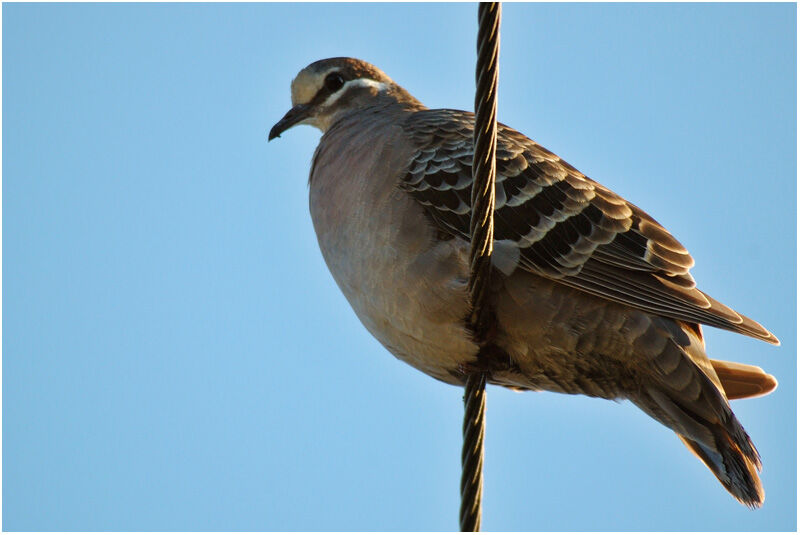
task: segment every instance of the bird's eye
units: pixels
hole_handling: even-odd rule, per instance
[[[324,83],[326,88],[332,92],[338,91],[344,84],[344,80],[338,72],[334,72],[327,75]]]

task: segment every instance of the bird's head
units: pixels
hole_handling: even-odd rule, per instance
[[[292,108],[270,130],[268,139],[272,140],[288,129],[299,124],[308,124],[318,128],[324,133],[340,113],[368,106],[375,103],[377,99],[382,98],[420,108],[421,104],[378,68],[364,61],[352,58],[339,57],[320,60],[313,63],[301,70],[291,83]]]

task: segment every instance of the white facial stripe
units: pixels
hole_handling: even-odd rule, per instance
[[[384,83],[369,79],[359,78],[360,79],[351,80],[345,83],[342,88],[335,93],[329,96],[322,105],[324,107],[328,107],[337,101],[341,96],[347,92],[348,88],[353,87],[371,87],[377,89],[378,92],[383,91],[388,87]]]
[[[339,71],[341,67],[333,66],[320,73],[310,73],[306,70],[301,71],[292,82],[292,105],[303,104],[308,104],[324,85],[324,81],[328,74]]]

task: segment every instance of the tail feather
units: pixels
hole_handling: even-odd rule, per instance
[[[643,410],[674,431],[689,449],[704,462],[721,483],[737,500],[751,508],[759,507],[764,502],[764,492],[758,473],[761,468],[760,457],[751,440],[730,408],[727,396],[729,390],[731,397],[747,397],[771,391],[775,387],[776,381],[757,367],[710,360],[706,357],[700,331],[679,329],[677,325],[654,320],[654,324],[663,333],[668,335],[669,340],[652,358],[654,377],[631,399]]]
[[[764,491],[757,472],[761,469],[760,457],[751,440],[724,400],[724,414],[722,418],[707,418],[708,407],[703,411],[695,411],[692,406],[662,390],[648,389],[647,393],[650,403],[638,404],[658,420],[673,429],[684,444],[706,465],[725,488],[739,501],[748,507],[755,508],[761,506],[764,500]],[[720,394],[718,400],[723,400]]]
[[[758,367],[734,362],[722,361],[711,359],[711,363],[724,389],[726,397],[730,400],[756,397],[768,394],[777,388],[777,381],[774,376],[768,374]]]
[[[684,436],[678,435],[681,440],[712,472],[726,489],[741,503],[751,508],[759,507],[764,503],[765,495],[758,473],[761,467],[760,460],[756,454],[755,459],[744,455],[735,442],[730,440],[730,436],[723,433],[718,436],[714,448],[709,447]]]

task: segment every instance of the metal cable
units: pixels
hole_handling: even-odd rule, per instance
[[[485,397],[486,374],[480,372],[468,375],[464,399],[465,411],[462,429],[463,434],[461,492],[460,525],[460,531],[473,532],[480,531],[481,517],[481,505],[483,486],[483,465],[485,421]]]
[[[469,292],[471,305],[470,326],[480,347],[478,358],[478,369],[467,376],[464,399],[465,411],[462,431],[463,436],[460,521],[460,531],[480,532],[484,449],[486,369],[482,369],[482,355],[488,339],[488,332],[493,314],[487,301],[490,275],[494,224],[493,219],[495,202],[496,148],[497,125],[496,121],[500,19],[501,13],[500,3],[480,3],[477,51],[474,144],[473,156],[470,231],[471,235]]]

